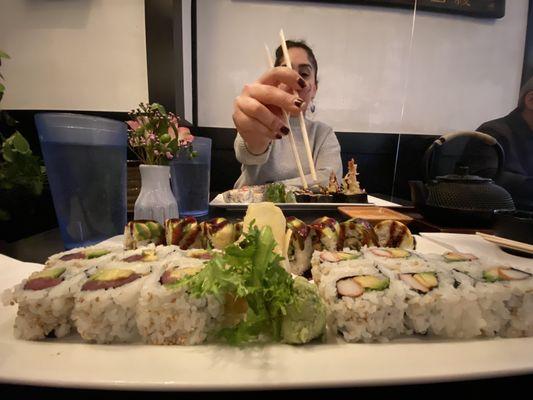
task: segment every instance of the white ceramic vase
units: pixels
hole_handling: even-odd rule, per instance
[[[170,166],[146,165],[140,165],[141,183],[141,190],[134,207],[134,219],[148,219],[155,220],[164,225],[165,219],[179,217],[177,202],[171,190],[170,183]]]

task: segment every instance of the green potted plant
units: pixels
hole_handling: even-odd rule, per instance
[[[8,225],[25,223],[17,219],[24,218],[29,219],[37,213],[35,201],[42,193],[46,180],[45,170],[39,158],[33,154],[28,142],[20,132],[16,131],[8,137],[2,131],[2,127],[13,127],[17,122],[8,116],[7,112],[0,110],[0,222],[5,231]],[[2,82],[0,82],[0,102],[6,89]],[[11,58],[5,53],[0,50],[0,66],[3,59]],[[0,80],[4,82],[4,78],[0,73]]]

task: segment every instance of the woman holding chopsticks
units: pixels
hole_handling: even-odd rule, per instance
[[[287,61],[282,46],[278,47],[274,66],[253,83],[245,85],[241,93],[234,102],[233,119],[238,132],[234,145],[237,160],[242,164],[241,175],[235,184],[236,188],[248,185],[257,185],[280,181],[288,185],[303,186],[317,184],[326,186],[332,170],[340,182],[342,177],[342,167],[339,143],[331,127],[319,121],[312,121],[304,118],[316,94],[318,84],[317,79],[318,65],[312,49],[303,41],[283,41],[286,45],[285,51],[289,53]],[[316,170],[316,182],[312,178]]]

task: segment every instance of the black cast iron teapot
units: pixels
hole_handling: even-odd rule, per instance
[[[495,176],[499,175],[504,164],[505,156],[503,149],[496,139],[486,134],[472,131],[451,133],[436,139],[426,151],[423,158],[425,184],[420,181],[410,181],[411,195],[414,204],[429,220],[441,223],[447,226],[488,226],[494,222],[494,210],[515,210],[514,204],[511,195],[503,188],[495,184],[492,179],[480,177],[475,175],[470,175],[468,167],[456,165],[456,170],[454,174],[439,176],[433,179],[430,177],[431,165],[436,161],[434,156],[435,150],[441,148],[445,144],[459,137],[469,137],[477,139],[492,147],[496,151],[498,158],[498,168]]]

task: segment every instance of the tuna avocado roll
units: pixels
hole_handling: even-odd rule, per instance
[[[140,266],[136,268],[113,268],[111,264],[90,274],[83,284],[80,291],[76,294],[72,318],[78,332],[84,340],[99,343],[124,342],[134,341],[138,337],[138,333],[135,320],[136,311],[140,290],[147,276],[149,276],[152,268],[148,266]]]
[[[167,345],[190,345],[199,344],[205,341],[212,330],[219,325],[223,317],[224,305],[211,294],[200,298],[190,295],[188,287],[180,284],[184,278],[194,276],[204,268],[203,263],[198,263],[198,259],[188,260],[184,258],[180,261],[174,261],[160,273],[149,277],[141,291],[136,318],[137,326],[144,342],[152,344]]]
[[[15,337],[27,340],[37,340],[52,336],[58,338],[69,335],[72,325],[71,314],[74,303],[74,295],[79,289],[85,275],[80,269],[72,267],[52,267],[32,274],[20,284],[11,289],[6,290],[2,295],[2,299],[5,305],[19,305],[14,327]]]

